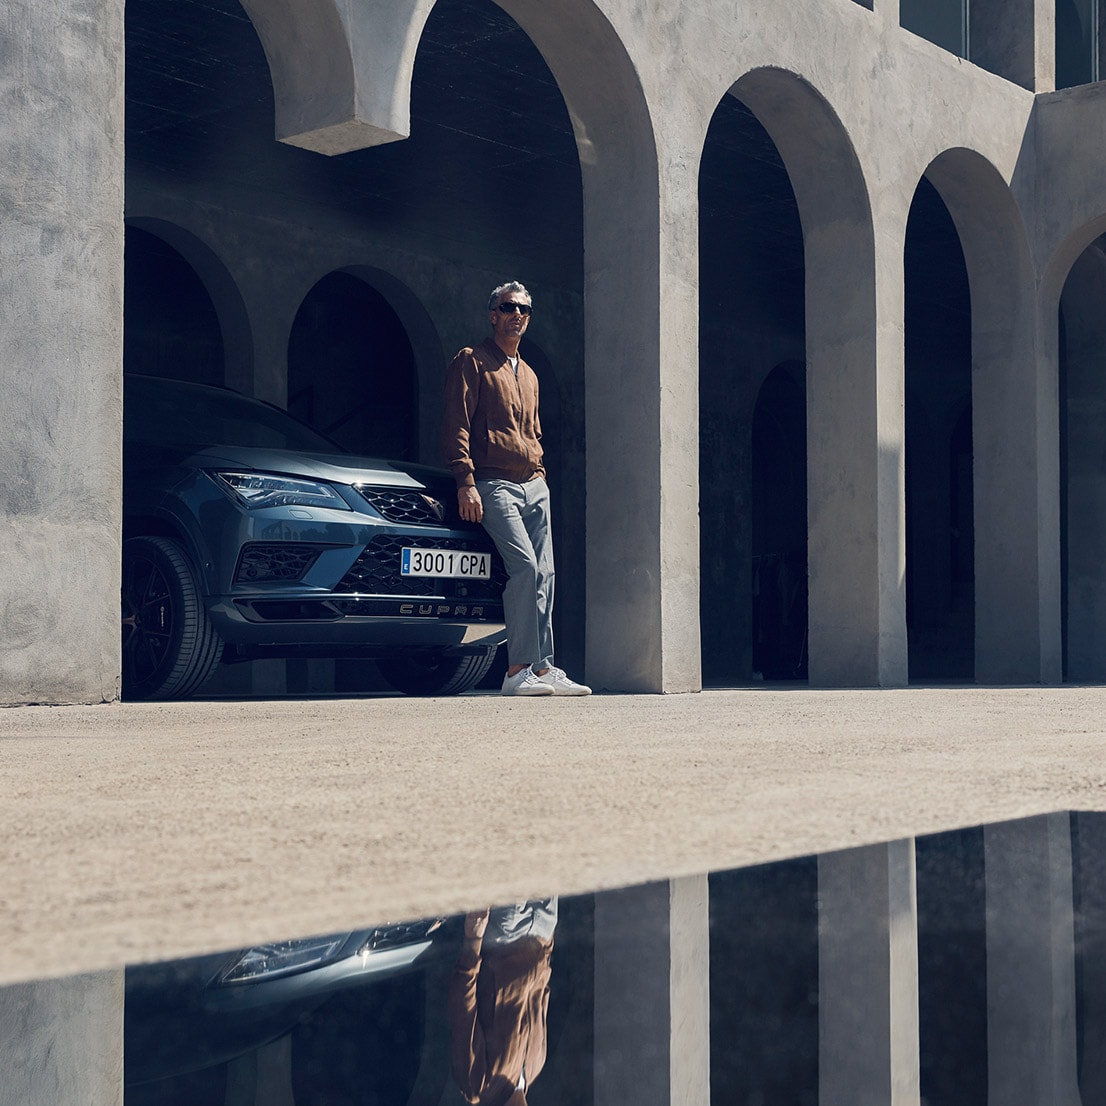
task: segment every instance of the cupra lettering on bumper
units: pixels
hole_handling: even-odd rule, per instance
[[[479,618],[486,618],[484,606],[480,605],[458,604],[447,603],[443,604],[404,603],[399,606],[399,615],[404,616],[462,617]]]

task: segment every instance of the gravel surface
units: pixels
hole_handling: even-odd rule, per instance
[[[66,974],[431,913],[555,891],[570,893],[743,865],[1061,809],[1106,809],[1106,688],[940,688],[885,691],[737,690],[682,696],[613,696],[510,700],[483,694],[450,699],[354,698],[0,709],[0,983]]]

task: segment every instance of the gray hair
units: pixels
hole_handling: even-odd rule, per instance
[[[490,296],[488,304],[488,310],[493,311],[498,307],[501,297],[507,293],[515,293],[523,295],[529,300],[533,299],[524,285],[517,281],[510,281],[499,286],[493,290]]]

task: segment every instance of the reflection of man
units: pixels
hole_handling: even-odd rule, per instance
[[[553,898],[473,913],[466,916],[464,942],[449,984],[448,1000],[453,1074],[466,1101],[481,1106],[526,1106],[526,1092],[545,1065],[551,952],[557,917],[557,899]]]
[[[461,349],[448,368],[442,429],[443,451],[457,482],[459,511],[463,520],[482,523],[501,553],[509,578],[503,594],[509,665],[501,690],[503,695],[588,695],[591,689],[568,678],[553,662],[552,614],[554,591],[554,564],[550,529],[549,492],[546,484],[538,407],[538,378],[517,352],[531,316],[531,297],[523,285],[512,281],[493,290],[488,306],[493,335],[474,348]]]

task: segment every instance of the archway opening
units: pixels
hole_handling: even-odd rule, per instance
[[[211,0],[183,7],[169,0],[128,0],[127,9],[127,219],[143,224],[171,220],[222,260],[248,325],[228,327],[223,305],[228,289],[206,281],[228,344],[221,382],[299,411],[355,448],[440,465],[437,427],[445,362],[457,348],[480,340],[487,331],[486,296],[504,279],[521,279],[533,290],[538,310],[531,330],[557,372],[560,425],[562,479],[573,497],[554,508],[554,533],[562,579],[556,606],[558,662],[577,671],[583,669],[584,605],[583,202],[580,164],[573,127],[562,94],[542,54],[516,21],[492,0],[437,0],[421,31],[410,92],[410,138],[329,158],[275,141],[272,73],[258,34],[238,0]],[[364,371],[374,377],[375,410],[359,410],[360,392],[339,412],[340,383],[354,387]],[[295,685],[278,674],[254,690],[332,691],[320,668]],[[380,366],[357,369],[356,346],[370,320],[380,354]],[[269,14],[279,24],[284,5],[273,3]],[[239,330],[250,347],[239,359]]]
[[[1106,237],[1099,237],[1083,251],[1072,266],[1061,295],[1059,316],[1061,471],[1061,563],[1064,678],[1076,682],[1101,682],[1106,680],[1106,451],[1103,447],[1103,419],[1106,412],[1106,286]]]
[[[906,606],[910,680],[972,680],[974,673],[974,548],[971,407],[972,326],[968,274],[958,233],[946,206],[936,188],[923,177],[915,193],[907,225],[904,258],[905,303],[906,475]]]
[[[807,671],[807,606],[806,433],[805,370],[803,364],[794,362],[775,367],[762,384],[754,410],[752,430],[752,474],[753,670],[766,680],[806,679]]]
[[[382,295],[366,282],[347,273],[336,272],[321,279],[306,296],[293,322],[288,348],[288,410],[352,452],[389,458],[414,459],[418,450],[417,383],[412,346],[399,318]]]
[[[806,637],[794,624],[798,607],[770,599],[793,573],[801,582],[804,613],[806,568],[805,403],[801,365],[804,358],[804,262],[802,228],[788,173],[773,140],[751,110],[731,94],[719,103],[708,130],[700,171],[700,536],[702,673],[705,686],[731,686],[765,678],[805,678],[805,649],[794,647]]]
[[[134,226],[126,226],[124,281],[124,372],[211,384],[224,383],[224,342],[218,315],[210,294],[194,268],[176,249],[154,234]]]

